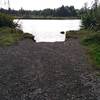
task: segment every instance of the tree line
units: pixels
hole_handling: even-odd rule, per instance
[[[2,8],[1,7],[0,12],[3,13],[9,14],[14,16],[23,17],[24,19],[24,17],[28,18],[37,17],[78,17],[78,10],[73,7],[75,6],[69,6],[71,7],[62,5],[61,7],[54,9],[46,8],[48,9],[40,10],[32,10],[34,11],[30,10],[25,10],[22,8],[19,10],[13,10],[9,8],[9,10],[7,10]]]

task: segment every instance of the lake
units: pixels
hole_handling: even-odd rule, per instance
[[[33,34],[35,37],[36,42],[51,42],[64,41],[65,39],[65,34],[62,34],[59,32],[63,31],[65,32],[71,30],[79,30],[80,28],[81,22],[82,21],[77,19],[65,20],[32,20],[22,19],[17,22],[21,25],[21,29],[25,32],[27,32]],[[17,21],[16,19],[15,21]]]

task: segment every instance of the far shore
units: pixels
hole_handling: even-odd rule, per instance
[[[69,20],[78,19],[82,19],[79,17],[29,17],[31,18],[27,17],[17,17],[14,19],[38,19],[43,20],[41,19],[46,20]]]

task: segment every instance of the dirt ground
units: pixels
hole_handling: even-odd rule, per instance
[[[65,42],[45,43],[35,43],[31,40],[26,40],[20,41],[20,42],[12,46],[6,47],[0,47],[0,100],[100,100],[100,94],[99,96],[100,90],[100,84],[97,80],[96,76],[94,74],[90,65],[88,64],[86,56],[83,48],[80,44],[78,39],[69,39]]]

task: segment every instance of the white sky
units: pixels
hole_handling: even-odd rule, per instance
[[[22,6],[23,9],[34,10],[38,10],[48,8],[55,8],[59,7],[63,5],[68,6],[74,5],[75,8],[79,8],[78,9],[83,7],[85,5],[83,4],[87,2],[89,7],[91,4],[92,6],[92,4],[94,0],[10,0],[8,1],[10,1],[10,7],[13,9],[20,9]],[[7,2],[8,0],[1,0],[0,1],[0,7],[2,7],[6,6],[7,9]],[[5,1],[6,3],[3,2]]]

